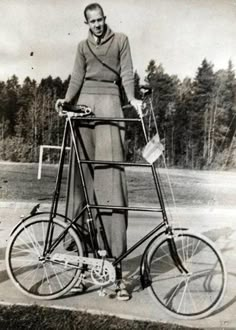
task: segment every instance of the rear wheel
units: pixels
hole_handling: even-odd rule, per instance
[[[210,240],[201,235],[182,231],[174,234],[174,239],[170,237],[164,237],[161,241],[157,242],[151,247],[147,258],[146,273],[148,277],[149,290],[155,301],[174,317],[185,319],[195,319],[205,317],[212,313],[216,308],[220,302],[224,294],[226,286],[226,273],[223,261],[221,255]]]
[[[43,253],[48,225],[48,216],[38,215],[29,219],[15,231],[9,241],[6,252],[6,264],[8,275],[15,285],[19,289],[25,294],[31,297],[39,299],[52,299],[57,298],[68,292],[78,280],[81,273],[81,267],[66,261],[59,260],[54,255],[75,256],[82,256],[83,252],[81,242],[76,232],[72,229],[69,230],[64,239],[61,239],[59,243],[51,253],[43,258]],[[52,242],[55,241],[68,225],[57,218],[53,219]]]

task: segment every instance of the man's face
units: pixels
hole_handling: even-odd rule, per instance
[[[105,27],[105,18],[102,14],[100,10],[101,9],[95,9],[93,10],[88,10],[87,13],[87,22],[92,33],[97,37],[101,37],[103,34]]]

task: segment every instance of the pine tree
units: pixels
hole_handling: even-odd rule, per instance
[[[224,167],[227,163],[229,164],[232,160],[232,154],[234,147],[235,142],[236,118],[236,83],[233,68],[231,61],[229,61],[229,65],[227,70],[219,70],[216,75],[217,79],[216,80],[215,99],[214,106],[215,112],[214,121],[214,125],[212,131],[211,138],[212,142],[211,146],[210,163],[214,160],[220,165]],[[224,155],[223,159],[221,156],[222,152]]]
[[[209,130],[211,129],[210,125],[211,111],[210,106],[212,99],[214,89],[215,81],[215,76],[213,70],[213,66],[210,62],[209,64],[205,58],[201,65],[198,69],[193,85],[193,96],[192,111],[190,119],[190,128],[192,131],[191,137],[192,153],[192,161],[193,167],[201,168],[207,163],[208,151],[208,142]]]
[[[18,98],[19,94],[20,86],[18,79],[14,74],[10,79],[7,80],[6,85],[5,106],[4,104],[5,110],[4,109],[5,115],[5,120],[8,120],[9,122],[8,130],[7,134],[10,135],[14,134],[14,130],[16,119],[17,113],[19,109]]]
[[[192,133],[191,126],[191,115],[192,109],[191,109],[193,101],[193,84],[190,78],[185,78],[181,84],[179,85],[175,116],[174,115],[175,129],[175,160],[174,164],[179,167],[193,167],[191,155],[192,146],[191,144],[192,142],[191,137]]]

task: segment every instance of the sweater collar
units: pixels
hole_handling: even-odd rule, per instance
[[[107,42],[112,36],[113,38],[114,33],[113,32],[108,25],[105,26],[106,30],[104,35],[101,39],[100,44],[103,44]],[[92,30],[89,30],[88,37],[89,42],[90,42],[95,45],[96,45],[96,41],[91,31]]]

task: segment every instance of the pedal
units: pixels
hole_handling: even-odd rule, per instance
[[[98,250],[98,255],[103,258],[105,258],[107,254],[107,251],[105,250]]]

